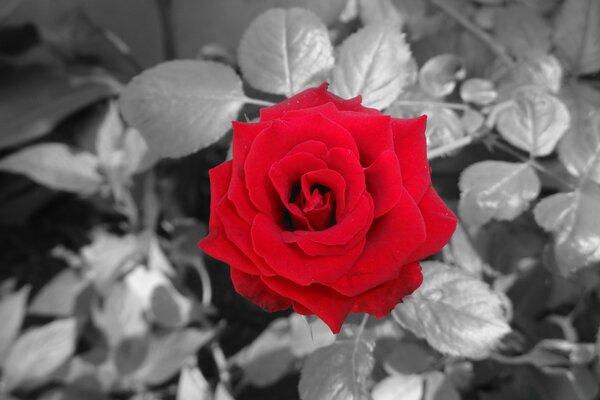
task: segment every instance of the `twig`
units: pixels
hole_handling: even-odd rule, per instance
[[[468,145],[474,142],[474,138],[471,136],[467,136],[461,138],[446,145],[440,146],[436,148],[429,152],[428,152],[427,156],[428,160],[434,159],[448,153],[454,150],[459,149]]]
[[[356,375],[356,356],[361,338],[365,328],[368,320],[369,314],[365,313],[362,320],[360,325],[356,334],[353,352],[352,359],[352,364],[353,382],[357,383],[356,382],[358,378]],[[359,393],[357,393],[357,386],[355,383],[353,390],[354,394],[353,399],[359,399]]]
[[[477,26],[464,16],[458,11],[448,4],[447,0],[431,0],[431,2],[446,14],[457,22],[493,51],[508,67],[512,68],[514,65],[514,61],[503,46],[492,37]]]
[[[176,58],[176,51],[174,29],[172,15],[172,7],[173,3],[172,0],[155,0],[158,8],[162,31],[162,41],[164,56],[167,61]]]
[[[429,101],[424,101],[402,100],[394,100],[394,105],[404,106],[413,107],[411,106],[422,107],[442,107],[451,109],[464,110],[468,110],[472,108],[464,104],[456,103],[441,102]]]
[[[246,97],[243,99],[248,103],[257,105],[262,106],[272,106],[276,104],[276,103],[271,102],[263,100]]]

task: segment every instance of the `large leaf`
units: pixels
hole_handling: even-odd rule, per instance
[[[81,293],[89,283],[89,282],[72,269],[65,269],[55,276],[51,281],[47,283],[35,297],[29,307],[28,312],[37,315],[67,317],[73,315],[77,305],[78,298]]]
[[[423,262],[423,284],[409,297],[396,307],[393,312],[398,322],[418,336],[427,340],[432,347],[446,354],[478,359],[487,357],[502,337],[510,331],[504,315],[501,298],[483,282],[466,274],[459,269],[450,267],[441,262]]]
[[[535,156],[545,156],[550,154],[554,149],[557,143],[570,126],[570,115],[566,106],[557,98],[551,95],[539,86],[527,86],[516,90],[513,95],[513,103],[498,114],[497,127],[502,137],[515,146],[530,153]]]
[[[197,350],[209,341],[214,335],[214,331],[204,331],[192,328],[167,333],[152,335],[150,338],[150,343],[147,356],[142,365],[135,373],[135,377],[140,381],[148,385],[156,385],[162,383],[177,373],[183,365],[186,359],[195,354]]]
[[[98,159],[90,153],[80,152],[75,152],[64,144],[52,143],[32,145],[10,155],[0,161],[0,170],[24,175],[38,183],[53,189],[85,194],[90,194],[98,190],[103,181],[97,170],[98,166]]]
[[[583,176],[600,184],[600,111],[597,111],[593,114],[588,116],[582,120],[578,121],[581,131],[570,130],[558,146],[558,153],[561,161],[570,173],[578,177]]]
[[[558,93],[561,87],[563,78],[563,69],[559,61],[555,56],[537,51],[531,51],[521,56],[512,71],[511,76],[517,85],[536,85],[541,86],[554,93]]]
[[[28,285],[18,291],[4,297],[0,301],[0,321],[2,321],[2,327],[0,330],[0,364],[1,366],[14,340],[17,336],[21,327],[26,311],[26,305],[28,296],[30,289]]]
[[[359,336],[355,333],[349,337],[338,340],[329,346],[317,350],[308,357],[303,366],[299,385],[300,399],[305,400],[365,400],[369,398],[366,388],[366,383],[374,366],[374,359],[372,354],[375,344],[374,339],[370,336],[364,334]]]
[[[562,273],[569,274],[579,269],[600,261],[600,189],[595,183],[589,182],[574,192],[556,194],[547,197],[540,201],[534,210],[536,220],[540,226],[554,234],[554,254]]]
[[[595,72],[600,70],[600,3],[596,0],[565,0],[554,20],[554,44],[557,49],[558,55],[564,58],[569,64],[571,68],[575,73],[584,74]]]
[[[319,19],[314,13],[304,9],[294,8],[288,10],[278,9],[271,9],[262,14],[254,20],[244,34],[240,43],[238,58],[241,70],[244,77],[252,86],[266,92],[290,96],[312,83],[317,83],[314,79],[323,80],[325,72],[333,66],[333,51],[326,26]]]
[[[551,42],[550,37],[552,31],[548,22],[530,8],[523,5],[512,5],[496,12],[494,28],[495,38],[515,55],[522,55],[534,50],[541,52],[545,52],[550,49]]]
[[[77,330],[77,324],[75,318],[70,318],[55,321],[38,328],[32,328],[20,337],[14,344],[4,362],[3,369],[6,388],[9,392],[20,387],[30,389],[46,383],[51,377],[52,373],[71,357],[75,349]]]
[[[376,384],[372,391],[372,400],[396,400],[400,399],[405,400],[421,400],[423,395],[424,387],[424,381],[422,375],[394,375],[386,378]]]
[[[390,105],[401,92],[409,82],[410,76],[411,53],[404,37],[394,25],[385,23],[364,27],[344,41],[339,50],[339,57],[333,70],[332,86],[331,90],[338,95],[345,98],[349,98],[361,95],[365,106],[382,109]]]
[[[469,225],[483,225],[491,219],[504,220],[512,220],[522,213],[539,194],[541,187],[539,179],[530,165],[491,160],[475,163],[464,170],[459,181],[461,193],[459,208],[460,217]]]
[[[166,62],[144,72],[133,79],[126,88],[120,100],[121,109],[126,120],[143,134],[151,151],[164,157],[179,157],[192,153],[213,143],[224,135],[245,101],[241,80],[230,67],[218,63],[206,61],[179,60]]]
[[[114,88],[97,80],[79,79],[56,70],[43,67],[23,67],[16,70],[3,70],[0,76],[0,86],[2,90],[2,95],[0,99],[0,149],[16,146],[26,142],[40,137],[50,132],[58,122],[74,112],[97,101],[115,93]]]

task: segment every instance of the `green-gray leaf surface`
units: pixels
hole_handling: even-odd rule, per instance
[[[461,194],[459,205],[459,212],[462,219],[469,225],[482,225],[492,219],[503,220],[512,220],[522,213],[539,194],[541,186],[537,175],[528,164],[522,164],[491,160],[476,163],[465,169],[461,176],[459,183]]]
[[[163,63],[140,74],[128,84],[120,100],[121,109],[125,119],[143,135],[151,151],[163,157],[182,157],[208,146],[221,138],[228,130],[246,100],[240,79],[230,67],[216,62],[193,60],[177,60]]]
[[[318,84],[325,79],[324,75],[333,65],[333,50],[326,27],[313,12],[304,9],[294,8],[287,10],[275,8],[267,11],[255,19],[250,25],[244,34],[239,47],[238,58],[243,77],[254,87],[265,92],[290,96],[311,84]]]

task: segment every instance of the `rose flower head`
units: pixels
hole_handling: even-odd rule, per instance
[[[306,90],[278,104],[261,110],[259,122],[252,123],[233,122],[233,159],[210,170],[211,206],[209,233],[198,245],[209,255],[229,264],[232,281],[236,291],[268,311],[277,311],[292,307],[301,315],[318,315],[337,334],[349,312],[364,312],[382,318],[422,283],[420,260],[437,252],[449,241],[458,221],[432,187],[425,140],[426,117],[411,119],[396,119],[361,105],[361,97],[345,100],[327,92],[327,83],[319,87]]]

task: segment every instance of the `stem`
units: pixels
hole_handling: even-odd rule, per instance
[[[366,326],[368,320],[369,314],[365,313],[362,320],[360,325],[356,334],[353,353],[352,360],[352,365],[353,381],[356,383],[357,379],[356,372],[356,356],[361,338]],[[359,393],[357,393],[357,385],[355,384],[353,388],[354,395],[352,399],[359,399]]]
[[[232,392],[231,381],[231,375],[228,368],[227,360],[223,351],[218,342],[214,341],[210,347],[214,361],[219,371],[219,377],[221,381],[225,386],[229,392]]]
[[[443,146],[438,147],[429,152],[428,152],[427,156],[428,160],[434,159],[448,153],[454,150],[467,146],[473,142],[474,138],[470,136],[466,136],[448,144]]]
[[[263,100],[246,97],[244,99],[246,103],[248,103],[263,106],[272,106],[276,104],[276,103],[271,102]]]
[[[412,106],[424,106],[443,107],[451,109],[464,110],[468,110],[471,108],[465,104],[455,103],[440,102],[430,101],[423,101],[401,100],[396,100],[393,105],[407,106],[411,107]]]
[[[512,68],[514,64],[514,61],[503,46],[499,43],[490,35],[474,24],[467,18],[451,6],[444,0],[431,0],[431,2],[446,14],[470,32],[478,39],[492,50],[508,67]]]
[[[172,15],[172,0],[155,0],[159,11],[159,15],[162,31],[162,43],[164,56],[166,60],[173,60],[176,56],[176,52],[174,30]]]

